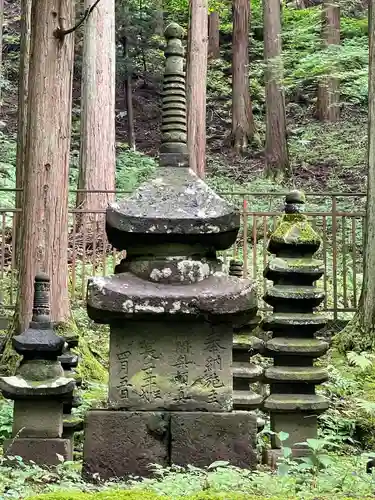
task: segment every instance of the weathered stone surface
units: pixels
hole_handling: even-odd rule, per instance
[[[171,414],[171,463],[183,466],[192,464],[198,467],[205,467],[218,460],[224,460],[235,466],[246,468],[256,467],[257,459],[255,451],[257,426],[256,417],[246,412],[238,412],[229,413],[200,413],[196,412],[188,413],[184,412]]]
[[[35,438],[33,437],[48,438],[61,438],[63,428],[62,409],[62,401],[50,400],[33,400],[32,404],[27,400],[16,400],[14,404],[13,436],[26,437]]]
[[[84,449],[83,454],[83,476],[89,480],[95,474],[99,474],[101,479],[108,479],[112,477],[125,477],[129,475],[146,476],[150,475],[149,464],[155,463],[165,466],[169,465],[169,414],[160,412],[135,412],[98,410],[87,412]]]
[[[21,456],[24,462],[32,461],[39,465],[57,465],[62,462],[58,455],[60,455],[65,460],[71,461],[73,457],[71,442],[69,439],[49,438],[51,439],[31,438],[20,438],[15,440],[11,439],[5,440],[4,445],[4,454],[8,456]]]
[[[212,315],[221,317],[247,314],[252,317],[256,308],[255,284],[249,280],[241,280],[235,277],[229,277],[222,273],[214,274],[199,282],[189,285],[177,285],[166,287],[154,282],[143,280],[131,273],[122,273],[106,278],[93,278],[88,281],[87,304],[89,316],[97,322],[112,322],[117,319],[131,318],[135,315],[139,318],[154,318],[169,315],[177,317],[186,316],[203,316]]]
[[[272,394],[265,400],[264,409],[276,412],[287,412],[291,413],[293,411],[297,412],[301,411],[312,412],[321,412],[327,410],[329,406],[328,400],[323,396],[312,394]]]
[[[312,339],[280,337],[275,337],[267,342],[267,351],[273,356],[277,354],[281,355],[304,356],[318,357],[324,354],[328,350],[329,346],[328,342],[316,339]]]
[[[271,417],[271,425],[272,429],[276,434],[282,431],[289,434],[289,438],[283,441],[282,445],[296,449],[306,448],[306,446],[298,445],[298,443],[302,443],[311,438],[316,438],[317,434],[317,415],[298,413],[273,413]],[[281,444],[276,435],[273,435],[271,439],[272,447],[275,448],[281,448]]]
[[[109,403],[110,407],[137,410],[152,410],[159,409],[192,411],[196,410],[223,411],[232,409],[232,329],[226,324],[214,325],[200,321],[186,322],[171,321],[160,324],[153,322],[140,321],[132,323],[131,335],[122,328],[113,326],[111,330],[110,349],[110,372]]]
[[[274,366],[265,370],[265,378],[269,383],[278,382],[304,382],[312,384],[320,384],[328,380],[328,374],[326,369],[314,366]]]

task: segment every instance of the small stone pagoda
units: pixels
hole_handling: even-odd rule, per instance
[[[274,365],[265,371],[265,379],[270,385],[270,396],[265,400],[264,407],[271,414],[271,430],[277,433],[281,431],[289,433],[289,438],[284,444],[292,448],[295,455],[302,455],[307,452],[303,447],[295,445],[317,436],[317,416],[328,408],[328,401],[322,396],[315,394],[315,386],[324,382],[329,378],[325,368],[314,366],[313,360],[326,353],[329,346],[327,342],[315,338],[314,334],[325,326],[326,318],[314,310],[324,299],[324,292],[315,285],[324,273],[323,263],[313,257],[321,245],[321,239],[309,224],[303,212],[305,198],[302,192],[294,191],[286,196],[285,213],[280,224],[270,238],[268,249],[274,256],[265,269],[264,276],[273,282],[273,286],[268,289],[264,297],[265,302],[273,307],[273,313],[263,320],[263,329],[272,332],[272,339],[266,343],[266,355],[274,359]],[[281,448],[275,436],[273,442],[273,449]]]
[[[89,316],[97,322],[110,324],[109,402],[107,410],[89,411],[86,422],[84,452],[84,476],[90,477],[97,472],[102,478],[150,474],[149,464],[156,463],[165,466],[172,464],[206,466],[218,459],[227,460],[235,465],[249,467],[255,465],[256,418],[248,412],[233,412],[232,360],[233,324],[247,324],[255,316],[257,308],[255,289],[251,281],[229,276],[216,256],[216,251],[228,249],[235,241],[240,225],[240,215],[213,191],[189,169],[186,141],[185,82],[183,67],[182,27],[172,23],[166,30],[166,63],[163,88],[162,143],[160,153],[160,166],[154,179],[144,184],[123,202],[113,204],[107,209],[106,229],[109,242],[118,250],[126,250],[126,258],[116,268],[116,274],[105,278],[93,278],[88,282],[87,307]]]
[[[28,329],[23,333],[13,338],[13,346],[17,353],[24,356],[14,376],[0,378],[0,389],[5,397],[14,400],[14,407],[12,439],[6,440],[4,444],[4,452],[8,455],[22,457],[25,462],[31,460],[38,464],[53,465],[59,463],[58,454],[67,460],[72,458],[71,440],[62,438],[63,430],[63,401],[74,393],[75,383],[71,377],[66,377],[58,356],[62,354],[64,339],[55,334],[50,319],[49,301],[50,293],[50,279],[44,274],[40,274],[35,277],[34,290],[33,317]]]

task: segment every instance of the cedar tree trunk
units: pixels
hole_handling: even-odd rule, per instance
[[[67,29],[74,24],[74,2],[70,0],[33,0],[31,16],[31,45],[29,75],[28,118],[24,176],[24,195],[22,220],[23,226],[20,249],[19,292],[18,297],[17,320],[18,330],[24,329],[30,321],[33,295],[33,282],[35,274],[40,271],[46,272],[51,278],[51,315],[54,322],[65,323],[70,317],[68,290],[67,247],[69,158],[71,129],[72,83],[74,34],[59,39],[54,35],[56,28]]]
[[[16,158],[16,188],[23,189],[23,181],[25,158],[27,126],[27,110],[28,88],[30,50],[31,18],[31,6],[32,0],[21,0],[21,24],[20,47],[19,76],[18,107],[17,149]],[[22,217],[16,213],[15,215],[13,231],[13,251],[15,254],[15,262],[18,269],[19,257],[19,250],[21,233]],[[22,209],[22,199],[23,195],[22,191],[16,191],[16,209]]]
[[[281,23],[280,0],[263,0],[263,7],[264,31],[264,57],[266,66],[265,71],[266,115],[266,141],[265,148],[266,170],[266,176],[278,180],[282,179],[289,170],[289,162],[286,131],[285,100],[282,84],[283,76],[283,67],[281,57],[282,46],[281,45]]]
[[[325,76],[319,84],[318,88],[317,109],[317,116],[319,120],[324,121],[335,122],[339,120],[340,116],[339,99],[340,99],[339,86],[339,79],[329,76]],[[340,9],[339,5],[333,3],[328,0],[325,0],[322,6],[322,36],[323,42],[326,47],[330,45],[340,45]]]
[[[208,18],[208,55],[209,59],[216,59],[220,57],[220,41],[219,28],[220,24],[219,15],[217,12],[211,12]]]
[[[233,33],[232,56],[232,141],[234,150],[238,153],[245,151],[249,142],[253,139],[255,130],[251,100],[249,90],[249,58],[248,54],[249,46],[249,34],[250,4],[250,0],[233,0]]]
[[[335,343],[343,353],[352,350],[359,352],[369,349],[374,349],[375,345],[375,256],[374,250],[375,246],[375,0],[369,0],[369,63],[368,92],[368,169],[366,214],[363,259],[363,280],[361,294],[358,309],[353,318],[345,328],[335,336]]]
[[[82,70],[81,103],[81,130],[80,163],[78,189],[111,191],[115,190],[115,42],[115,0],[101,0],[92,12],[85,25]],[[109,202],[113,201],[114,193],[77,193],[77,207],[86,210],[97,210],[106,209]],[[103,215],[91,214],[84,219],[92,221],[97,220],[103,221]],[[93,0],[85,0],[85,9],[91,6]]]
[[[189,45],[187,67],[187,92],[188,144],[190,167],[199,177],[203,178],[205,174],[206,148],[206,86],[207,64],[208,26],[208,11],[207,0],[190,0]]]

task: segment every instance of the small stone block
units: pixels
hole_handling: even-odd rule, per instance
[[[182,466],[192,464],[198,467],[206,467],[218,460],[228,461],[231,465],[246,468],[254,468],[257,464],[256,446],[257,420],[255,416],[247,412],[237,412],[228,413],[176,412],[171,414],[171,463]]]
[[[146,476],[151,475],[149,466],[152,462],[166,467],[169,463],[169,414],[161,412],[141,412],[96,410],[87,412],[85,427],[85,439],[83,455],[83,474],[86,479],[91,480],[94,474],[98,474],[101,479],[122,478],[129,475]]]
[[[13,436],[35,438],[61,438],[63,430],[63,406],[61,401],[57,401],[53,400],[16,400],[14,404]]]
[[[59,456],[63,457],[64,461],[69,461],[73,460],[73,452],[71,442],[69,439],[49,439],[27,438],[5,439],[3,447],[5,456],[18,456],[22,457],[24,462],[32,461],[39,465],[58,465],[61,461]]]
[[[297,443],[305,442],[308,438],[316,438],[317,434],[317,418],[316,414],[302,413],[289,413],[271,413],[271,428],[275,433],[284,432],[288,433],[289,435],[288,439],[282,445],[294,448]],[[271,440],[273,448],[280,448],[280,443],[276,436],[274,435]]]

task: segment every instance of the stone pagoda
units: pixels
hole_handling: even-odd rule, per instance
[[[322,396],[315,394],[315,386],[328,380],[327,370],[314,365],[314,360],[325,354],[329,346],[327,342],[315,338],[314,334],[325,326],[326,318],[314,310],[324,299],[324,291],[318,288],[315,283],[321,278],[324,272],[323,263],[313,257],[321,245],[321,239],[309,224],[303,212],[305,198],[302,192],[294,191],[287,195],[285,205],[285,214],[269,241],[268,250],[274,256],[265,269],[264,276],[273,282],[273,286],[268,289],[264,297],[265,302],[273,307],[273,313],[263,320],[263,329],[272,332],[272,339],[266,342],[266,355],[274,359],[274,365],[265,371],[265,379],[270,385],[270,396],[265,400],[264,407],[271,414],[271,430],[277,433],[283,431],[288,433],[289,437],[285,444],[293,449],[294,455],[303,455],[306,451],[303,446],[295,444],[317,437],[317,416],[328,408],[328,401]],[[275,436],[273,442],[273,449],[281,448]]]
[[[5,397],[14,400],[14,407],[12,439],[5,441],[4,446],[5,454],[21,456],[26,461],[31,460],[39,464],[53,465],[59,463],[58,454],[67,460],[72,458],[71,441],[62,437],[63,431],[63,402],[74,393],[75,383],[71,377],[64,376],[64,371],[57,357],[62,354],[65,340],[55,334],[50,319],[49,301],[50,293],[50,279],[44,274],[40,274],[35,277],[34,290],[33,317],[28,329],[23,333],[13,338],[13,347],[23,358],[14,376],[0,378],[0,389]]]
[[[102,478],[149,474],[150,463],[206,466],[218,459],[227,460],[236,465],[250,467],[255,464],[256,418],[247,412],[233,411],[232,362],[233,324],[249,323],[257,309],[255,289],[252,282],[228,275],[216,255],[216,251],[228,249],[235,241],[240,225],[240,215],[189,169],[186,138],[185,82],[182,40],[183,30],[178,24],[170,24],[166,30],[166,63],[163,88],[162,141],[160,152],[160,166],[154,179],[144,184],[123,202],[112,204],[106,211],[106,229],[109,242],[118,250],[126,250],[126,257],[116,268],[115,275],[104,278],[93,278],[88,282],[87,307],[89,316],[96,322],[110,324],[110,353],[108,410],[89,411],[86,422],[84,452],[84,476],[90,477],[97,472]]]

